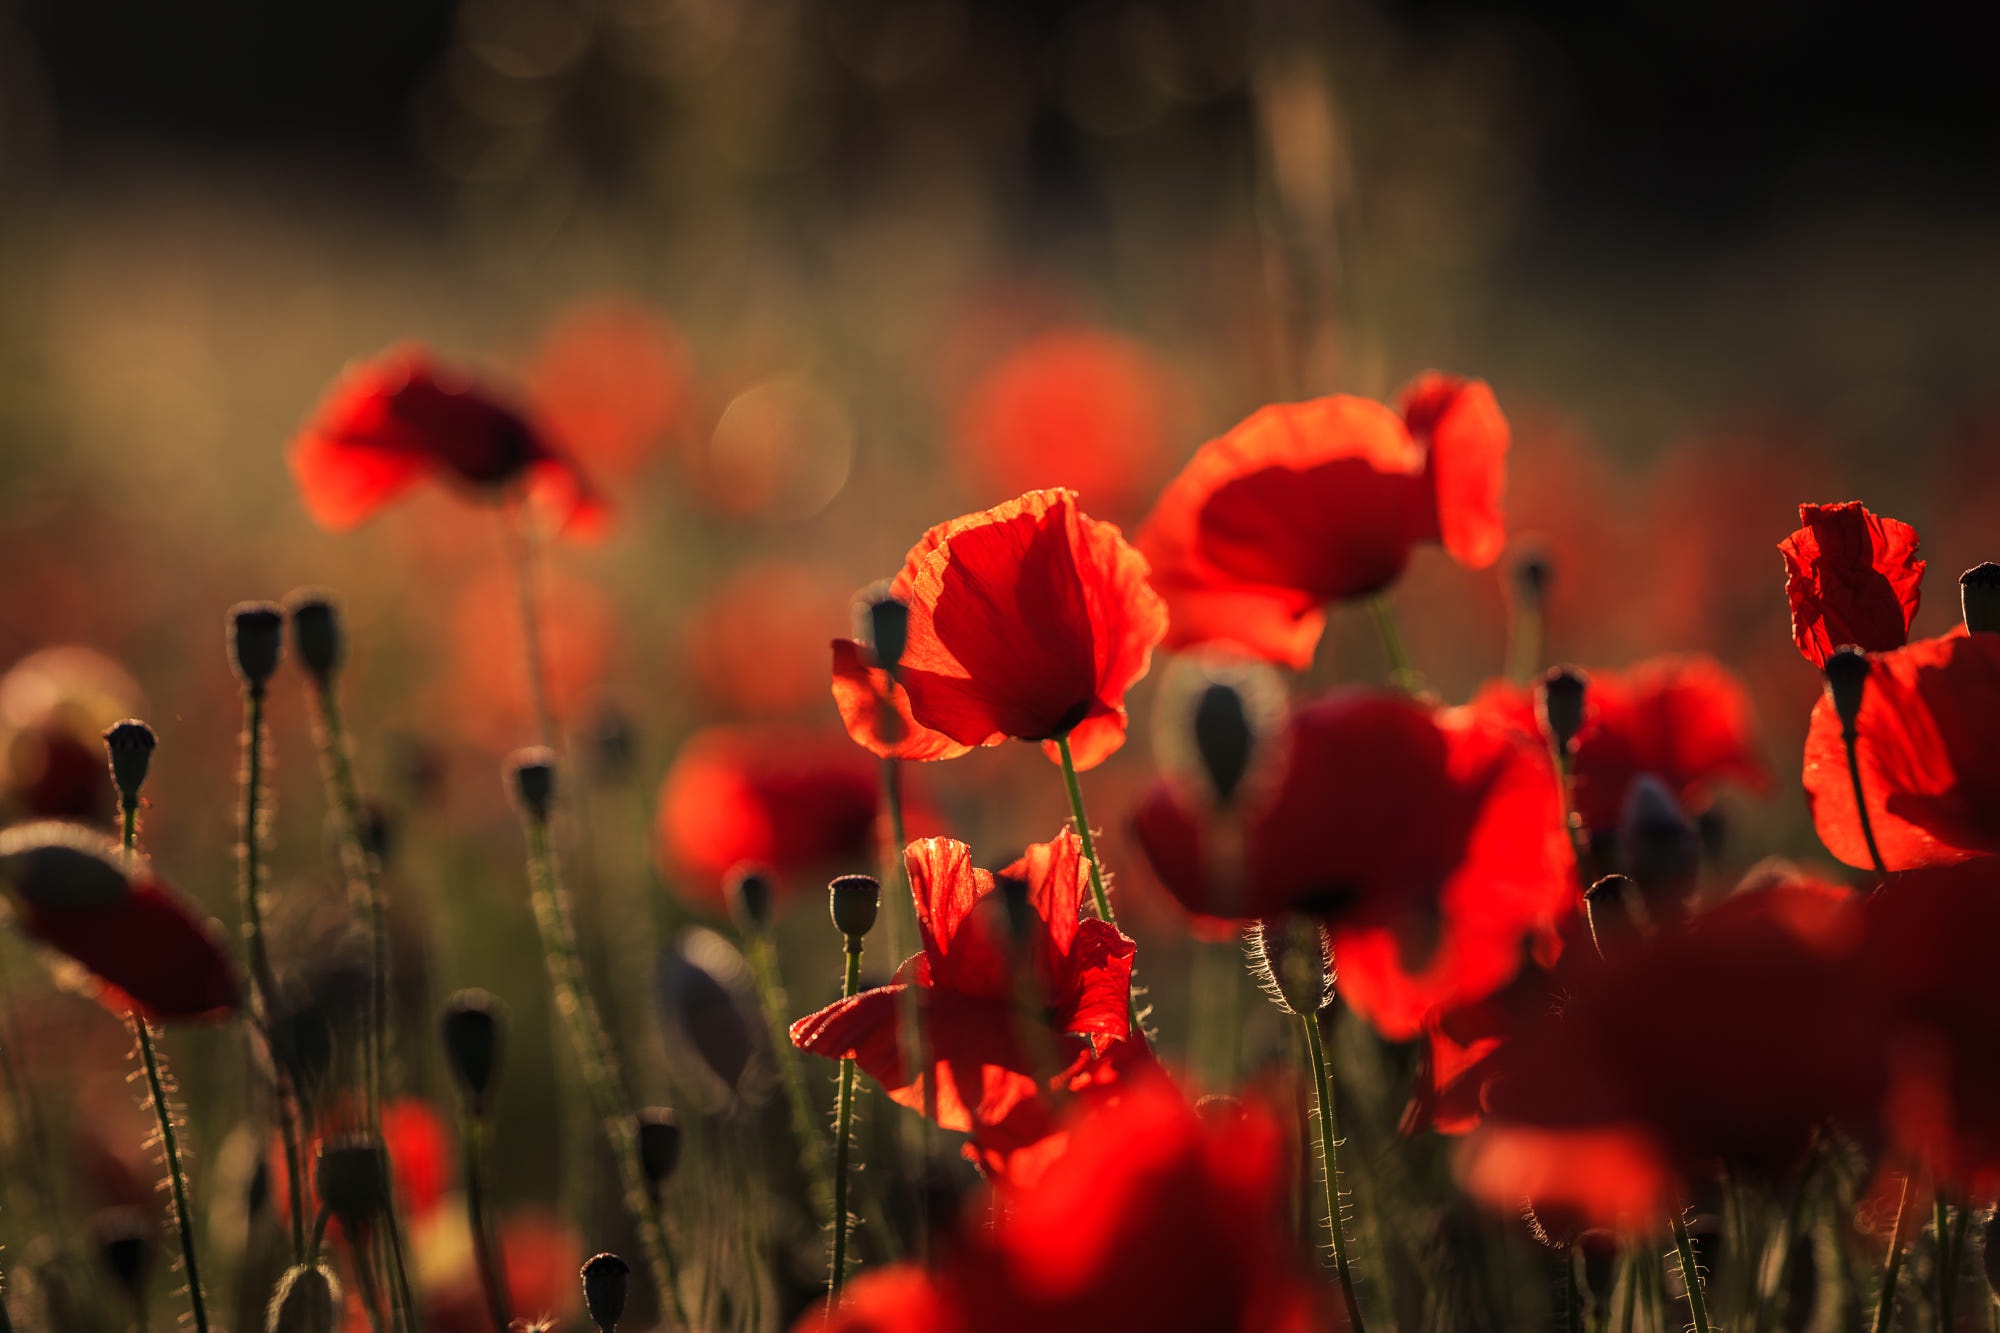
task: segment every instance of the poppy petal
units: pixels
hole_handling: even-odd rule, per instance
[[[1872,653],[1903,647],[1919,604],[1926,562],[1918,558],[1919,536],[1909,524],[1875,515],[1857,501],[1838,504],[1799,506],[1801,528],[1781,543],[1795,644],[1813,666],[1822,668],[1835,648],[1849,643]]]

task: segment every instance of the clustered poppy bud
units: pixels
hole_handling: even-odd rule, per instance
[[[850,949],[858,948],[860,940],[871,930],[877,918],[880,896],[880,885],[874,877],[860,874],[838,876],[830,885],[830,910],[834,925],[847,939]]]
[[[1277,1006],[1285,1013],[1306,1016],[1315,1015],[1332,1001],[1334,978],[1330,942],[1320,922],[1303,914],[1289,913],[1255,921],[1246,932],[1246,951],[1251,974]]]
[[[266,1314],[265,1333],[332,1333],[342,1326],[340,1317],[343,1307],[342,1289],[332,1270],[323,1264],[291,1266],[280,1279]]]
[[[869,647],[877,665],[893,677],[900,676],[900,664],[907,646],[909,615],[908,604],[887,590],[887,584],[876,584],[859,595],[856,602],[857,637]]]
[[[386,1162],[381,1142],[372,1136],[355,1134],[329,1140],[319,1147],[314,1170],[314,1188],[320,1200],[351,1236],[357,1234],[389,1206]]]
[[[1530,544],[1519,551],[1512,562],[1511,573],[1514,587],[1520,600],[1531,607],[1539,609],[1543,601],[1553,572],[1551,561],[1545,549]]]
[[[1608,956],[1645,932],[1650,921],[1643,896],[1633,880],[1623,874],[1610,874],[1596,881],[1585,893],[1586,916],[1599,956]]]
[[[1852,741],[1856,734],[1856,724],[1866,683],[1871,667],[1866,654],[1860,649],[1851,645],[1845,645],[1836,649],[1826,662],[1824,671],[1837,715],[1842,725],[1843,737]]]
[[[93,1214],[88,1224],[106,1265],[130,1301],[137,1305],[144,1301],[152,1258],[150,1242],[152,1230],[145,1215],[135,1208],[115,1207]]]
[[[2000,632],[2000,564],[1985,562],[1960,574],[1962,616],[1967,630],[1971,632]]]
[[[450,1069],[470,1114],[476,1118],[484,1114],[487,1097],[501,1061],[506,1022],[506,1007],[497,997],[481,989],[465,989],[454,994],[448,1001],[441,1022],[442,1039]]]
[[[321,689],[329,688],[344,659],[344,636],[338,609],[326,595],[301,589],[290,595],[286,603],[290,617],[294,649],[298,657]]]
[[[725,893],[731,913],[739,928],[747,934],[760,934],[769,927],[772,915],[774,888],[769,870],[764,866],[751,862],[743,862],[732,868],[727,878]]]
[[[138,809],[139,794],[149,773],[151,755],[157,744],[156,734],[144,721],[128,719],[115,724],[103,733],[113,781],[120,795],[122,809],[129,811]]]
[[[515,751],[508,763],[508,784],[511,796],[522,813],[536,823],[546,823],[549,818],[556,786],[555,755],[551,749],[537,746]]]
[[[1537,691],[1537,712],[1544,734],[1561,754],[1568,755],[1584,725],[1587,685],[1587,676],[1575,667],[1555,667],[1544,674]]]
[[[677,1169],[682,1151],[682,1132],[676,1112],[667,1107],[651,1107],[641,1111],[638,1116],[638,1136],[641,1164],[649,1188],[655,1197]]]
[[[608,1252],[595,1255],[582,1266],[581,1273],[585,1304],[589,1317],[603,1333],[613,1333],[624,1312],[627,1300],[630,1268],[627,1262],[617,1255]]]
[[[279,608],[269,602],[242,602],[231,609],[229,623],[229,645],[232,668],[246,689],[253,694],[261,694],[275,672],[281,656],[284,616]]]

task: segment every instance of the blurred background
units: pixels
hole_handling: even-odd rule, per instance
[[[1933,569],[1919,633],[1951,624],[1957,571],[1999,553],[2000,86],[1990,77],[1993,19],[1938,3],[1848,20],[1816,5],[939,0],[0,1],[0,667],[57,644],[88,645],[117,665],[43,661],[0,693],[12,790],[57,779],[47,710],[140,712],[161,732],[147,842],[183,888],[229,920],[237,700],[222,650],[225,608],[310,583],[337,591],[355,633],[349,689],[364,775],[399,831],[394,875],[413,959],[411,1086],[443,1088],[422,1041],[435,995],[480,983],[515,1003],[524,1062],[547,1061],[541,978],[497,764],[532,735],[498,523],[456,496],[426,490],[351,535],[311,527],[285,468],[285,446],[345,362],[416,339],[530,405],[610,495],[618,514],[603,542],[552,549],[548,577],[555,699],[589,790],[590,837],[574,853],[601,949],[628,940],[624,1019],[646,1051],[651,933],[715,914],[711,868],[654,829],[660,781],[700,727],[832,728],[825,641],[846,630],[853,590],[890,573],[925,526],[1040,485],[1073,484],[1091,512],[1133,526],[1191,450],[1266,401],[1342,390],[1382,397],[1430,366],[1490,379],[1515,427],[1512,523],[1553,557],[1550,654],[1598,667],[1675,649],[1717,653],[1751,683],[1776,783],[1768,801],[1732,800],[1735,858],[1815,850],[1796,783],[1799,743],[1818,682],[1789,644],[1778,554],[1799,502],[1856,499],[1919,526]],[[910,775],[926,815],[999,865],[1067,817],[1055,775],[1028,746],[1005,746]],[[1452,701],[1502,669],[1504,573],[1470,574],[1441,557],[1420,560],[1396,597],[1419,665]],[[305,904],[338,901],[300,699],[278,692],[277,862]],[[1146,950],[1180,933],[1121,833],[1123,814],[1149,777],[1148,687],[1135,697],[1134,743],[1087,781]],[[515,1079],[509,1199],[551,1196],[554,1166],[530,1152],[554,1093]],[[1364,620],[1337,614],[1312,679],[1381,678]],[[834,986],[833,943],[813,907],[791,928],[825,957],[792,980],[796,1013]]]

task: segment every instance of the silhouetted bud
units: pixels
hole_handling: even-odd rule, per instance
[[[515,751],[508,761],[508,789],[518,809],[528,818],[537,823],[546,823],[549,818],[556,787],[555,754],[550,748],[537,746]]]
[[[857,874],[839,876],[830,884],[830,910],[834,926],[852,943],[866,936],[876,922],[880,898],[880,884],[872,876]]]
[[[1278,1007],[1288,1014],[1313,1015],[1325,1007],[1333,999],[1333,970],[1329,939],[1319,921],[1301,914],[1289,913],[1256,921],[1246,930],[1246,951],[1250,973]]]
[[[261,693],[276,669],[281,656],[284,618],[280,609],[273,604],[262,602],[243,602],[233,607],[229,614],[229,645],[231,665],[240,682],[252,693]]]
[[[137,810],[140,791],[148,775],[152,753],[157,745],[157,737],[149,725],[136,719],[129,719],[115,724],[103,733],[113,781],[120,795],[122,807],[128,810]]]
[[[1969,632],[2000,632],[2000,564],[1987,562],[1961,573],[1960,580],[1962,617]]]
[[[1225,1094],[1211,1094],[1202,1097],[1195,1103],[1194,1111],[1206,1124],[1218,1126],[1234,1126],[1244,1122],[1247,1112],[1246,1104],[1240,1098]]]
[[[338,609],[326,595],[301,589],[290,595],[286,603],[290,618],[294,650],[304,667],[322,689],[329,688],[344,659],[344,634]]]
[[[267,1311],[265,1333],[333,1333],[342,1326],[343,1297],[340,1285],[332,1270],[323,1264],[296,1265],[286,1270],[278,1284]]]
[[[603,1333],[613,1333],[624,1313],[627,1299],[630,1268],[626,1261],[613,1253],[601,1253],[586,1261],[581,1270],[585,1305],[590,1318]]]
[[[1620,865],[1645,892],[1650,903],[1662,902],[1662,896],[1680,896],[1691,890],[1698,876],[1701,852],[1699,833],[1671,791],[1655,777],[1644,773],[1631,783],[1621,813],[1618,834]]]
[[[441,1032],[448,1065],[471,1116],[483,1116],[487,1098],[500,1064],[506,1025],[506,1007],[496,996],[480,989],[465,989],[454,994],[447,1002],[441,1022]]]
[[[905,602],[888,591],[888,584],[878,583],[863,591],[856,599],[856,633],[861,642],[868,647],[877,665],[894,677],[900,677],[900,663],[907,646],[909,609]]]
[[[1207,686],[1194,709],[1193,726],[1196,749],[1205,772],[1221,804],[1229,805],[1248,770],[1254,742],[1248,710],[1241,694],[1234,686],[1219,682]]]
[[[1586,915],[1599,955],[1608,957],[1638,938],[1650,929],[1650,917],[1642,894],[1635,882],[1623,874],[1611,874],[1596,881],[1585,894]]]
[[[638,1116],[638,1136],[641,1162],[649,1187],[656,1195],[676,1172],[682,1152],[683,1137],[677,1114],[671,1108],[653,1107],[641,1111]]]
[[[1274,666],[1240,657],[1211,651],[1178,658],[1166,672],[1155,718],[1155,745],[1163,766],[1185,786],[1218,808],[1229,809],[1241,805],[1275,738],[1282,734],[1288,704],[1286,684]]]
[[[122,901],[132,888],[118,843],[97,831],[81,825],[52,821],[41,821],[0,831],[0,879],[31,904],[49,908],[80,909],[109,906]]]
[[[711,1073],[729,1097],[742,1093],[745,1073],[761,1044],[764,1027],[747,964],[735,945],[716,931],[696,926],[683,932],[663,955],[657,980],[664,1034],[673,1055]]]
[[[1568,755],[1584,725],[1588,677],[1576,668],[1556,667],[1545,673],[1537,689],[1537,713],[1544,734],[1561,754]]]
[[[357,1234],[388,1206],[387,1174],[384,1152],[378,1139],[364,1135],[347,1135],[327,1141],[319,1147],[314,1168],[314,1182],[316,1195],[351,1236]]]
[[[1855,733],[1855,727],[1871,665],[1865,653],[1853,645],[1845,645],[1836,649],[1825,663],[1824,672],[1837,715],[1842,724],[1844,737],[1851,738]]]
[[[1520,601],[1538,610],[1546,596],[1546,592],[1552,577],[1552,565],[1546,550],[1538,545],[1523,545],[1514,556],[1510,568],[1513,585]]]
[[[144,1303],[151,1268],[153,1229],[146,1215],[136,1208],[120,1207],[107,1209],[93,1215],[88,1221],[90,1231],[106,1266],[130,1300],[137,1306]]]
[[[325,1010],[309,999],[295,1007],[274,1016],[268,1026],[273,1059],[285,1073],[300,1097],[309,1103],[315,1101],[331,1068],[334,1054],[334,1034]]]
[[[732,868],[726,880],[725,893],[732,917],[740,929],[747,934],[760,934],[769,928],[772,917],[774,887],[768,868],[755,863],[745,862]]]

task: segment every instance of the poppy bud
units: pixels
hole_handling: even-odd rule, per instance
[[[755,863],[744,862],[730,869],[724,891],[733,919],[744,934],[759,934],[768,929],[771,921],[774,889],[769,870]]]
[[[314,1189],[320,1200],[351,1236],[357,1234],[388,1207],[387,1169],[382,1145],[372,1136],[355,1134],[329,1140],[319,1147],[314,1168]]]
[[[120,795],[122,809],[137,810],[140,791],[148,775],[151,755],[157,744],[157,736],[145,722],[134,719],[128,719],[115,724],[103,733],[113,781]]]
[[[1539,608],[1545,598],[1547,589],[1552,576],[1552,565],[1546,550],[1537,545],[1524,545],[1514,557],[1511,567],[1512,582],[1517,595],[1522,602],[1530,607]]]
[[[1332,1002],[1334,978],[1330,942],[1318,920],[1299,914],[1290,913],[1256,921],[1246,931],[1245,945],[1250,972],[1274,1003],[1287,1014],[1314,1015]]]
[[[279,608],[267,602],[243,602],[233,607],[229,614],[229,646],[232,669],[251,694],[260,694],[275,671],[281,657],[284,616]]]
[[[889,591],[886,583],[878,583],[858,594],[855,605],[857,638],[870,649],[876,665],[894,677],[899,677],[901,660],[907,647],[909,612],[908,604]]]
[[[0,833],[0,881],[35,906],[63,909],[85,909],[110,906],[124,899],[133,890],[117,844],[98,832],[80,825],[48,821],[17,826]]]
[[[291,622],[294,652],[321,689],[329,688],[344,659],[344,637],[339,613],[334,603],[323,594],[300,590],[285,599]]]
[[[442,1039],[450,1070],[459,1088],[469,1114],[476,1117],[484,1115],[486,1099],[500,1064],[506,1021],[506,1007],[496,996],[480,989],[465,989],[454,994],[448,1001],[441,1022]]]
[[[1209,1094],[1196,1101],[1194,1108],[1197,1115],[1205,1124],[1221,1127],[1235,1127],[1247,1119],[1247,1107],[1241,1098],[1225,1094]]]
[[[1585,894],[1586,915],[1593,939],[1600,956],[1608,957],[1649,930],[1650,918],[1643,896],[1634,881],[1622,874],[1611,874],[1596,881]]]
[[[630,1268],[626,1261],[609,1252],[595,1255],[582,1266],[581,1277],[587,1314],[603,1333],[613,1333],[624,1312],[627,1300]]]
[[[745,1073],[762,1043],[763,1029],[748,965],[734,944],[716,931],[696,926],[685,931],[663,955],[657,979],[661,1014],[671,1054],[692,1069],[705,1069],[721,1086],[719,1090],[726,1098],[742,1093]]]
[[[830,885],[830,910],[834,925],[848,940],[850,949],[858,949],[860,940],[871,930],[877,918],[880,896],[880,885],[874,877],[860,874],[838,876]]]
[[[513,800],[523,815],[538,824],[547,823],[552,805],[556,781],[554,752],[546,747],[537,746],[518,750],[510,758],[507,765],[508,787]]]
[[[334,1034],[325,1010],[315,1003],[309,1001],[274,1017],[267,1026],[273,1059],[286,1074],[293,1087],[306,1102],[313,1102],[331,1067],[334,1053]]]
[[[682,1131],[676,1112],[670,1108],[652,1107],[641,1111],[638,1116],[638,1138],[642,1170],[655,1197],[677,1170],[683,1143]]]
[[[1853,738],[1867,678],[1871,669],[1869,659],[1862,650],[1851,645],[1842,645],[1825,662],[1824,671],[1837,715],[1841,722],[1845,740]]]
[[[343,1299],[340,1284],[331,1269],[322,1264],[294,1266],[286,1270],[278,1284],[267,1311],[265,1333],[333,1333],[342,1326]]]
[[[1968,632],[2000,632],[2000,564],[1987,562],[1961,573],[1960,578],[1962,616]]]
[[[1664,895],[1682,895],[1692,888],[1698,875],[1701,853],[1699,833],[1671,791],[1652,774],[1642,774],[1630,784],[1617,831],[1621,866],[1654,902]]]
[[[1203,691],[1194,709],[1193,728],[1196,749],[1204,770],[1221,804],[1230,803],[1248,769],[1254,742],[1247,709],[1241,695],[1233,686],[1219,682],[1210,685]]]
[[[1584,723],[1588,676],[1572,667],[1551,668],[1543,677],[1537,691],[1537,713],[1544,734],[1561,754],[1568,756]]]
[[[1230,809],[1242,803],[1246,783],[1256,774],[1272,739],[1282,732],[1288,704],[1285,684],[1277,669],[1267,664],[1211,652],[1177,660],[1165,679],[1156,717],[1155,744],[1166,768],[1184,776],[1219,809]]]
[[[107,1267],[129,1299],[136,1305],[144,1302],[152,1257],[150,1243],[152,1231],[144,1214],[133,1208],[110,1208],[93,1215],[87,1223]]]

